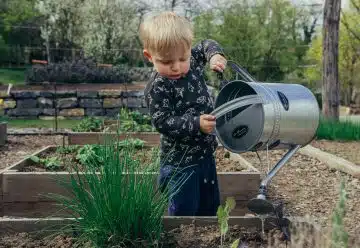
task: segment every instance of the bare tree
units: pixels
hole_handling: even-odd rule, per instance
[[[323,64],[322,73],[322,108],[323,116],[330,119],[339,120],[340,87],[339,83],[338,64],[339,28],[340,18],[341,4],[341,0],[325,0],[324,10],[323,29],[323,53],[322,66]]]
[[[360,33],[358,28],[354,29],[351,24],[353,22],[357,22],[360,15],[360,1],[358,0],[350,0],[350,6],[351,12],[345,13],[342,10],[341,14],[342,14],[341,22],[345,27],[354,39],[360,41]]]

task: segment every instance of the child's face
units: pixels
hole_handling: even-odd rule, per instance
[[[160,75],[170,79],[175,80],[180,78],[184,76],[189,72],[190,65],[191,48],[185,50],[183,49],[177,49],[172,52],[162,56],[156,53],[151,53],[144,49],[144,56],[148,58],[150,62],[152,62],[155,68]]]

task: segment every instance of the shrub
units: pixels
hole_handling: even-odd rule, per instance
[[[5,122],[7,122],[8,121],[8,117],[6,116],[0,116],[0,123]]]
[[[101,67],[97,66],[97,61],[91,58],[86,59],[80,59],[73,61],[66,61],[59,63],[53,63],[46,65],[35,65],[31,68],[26,71],[25,76],[25,80],[27,84],[37,84],[46,82],[67,83],[71,84],[84,83],[130,83],[131,81],[127,71],[123,68],[119,67]]]
[[[154,127],[152,126],[151,122],[151,118],[149,115],[140,113],[139,111],[130,111],[126,108],[122,108],[120,111],[118,119],[119,119],[119,122],[118,131],[123,132],[152,132],[156,131]]]
[[[101,129],[103,121],[100,119],[93,117],[87,117],[83,119],[82,119],[76,126],[72,128],[72,131],[77,132],[97,132],[101,131]]]

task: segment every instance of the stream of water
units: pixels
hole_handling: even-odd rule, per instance
[[[261,223],[261,236],[262,240],[265,240],[265,220],[267,216],[268,215],[258,215],[259,219],[260,217]],[[261,248],[264,247],[266,247],[262,244],[261,243]]]

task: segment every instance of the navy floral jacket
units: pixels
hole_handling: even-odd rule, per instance
[[[205,134],[200,131],[200,115],[205,114],[209,114],[213,109],[213,101],[210,95],[203,75],[205,66],[213,55],[218,54],[224,55],[223,50],[216,41],[207,39],[200,42],[192,48],[192,52],[190,60],[190,69],[187,75],[177,80],[173,80],[162,77],[155,71],[153,72],[145,90],[145,97],[152,120],[152,124],[161,135],[161,163],[165,165],[184,166],[194,165],[198,163],[207,156],[212,156],[217,146],[216,136],[211,134]]]

